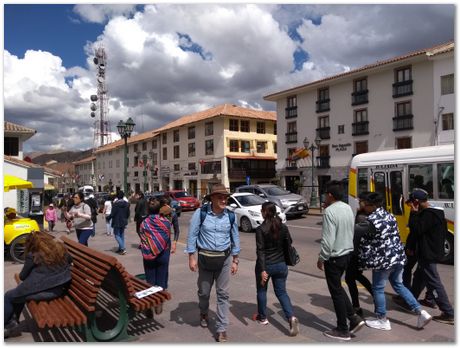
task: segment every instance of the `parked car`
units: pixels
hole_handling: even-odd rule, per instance
[[[281,208],[288,218],[294,216],[299,217],[308,213],[309,209],[307,202],[302,196],[290,192],[276,185],[270,184],[257,184],[255,185],[244,185],[236,188],[236,192],[247,192],[255,194],[274,203]]]
[[[183,190],[173,190],[171,191],[167,191],[166,193],[170,195],[170,197],[178,201],[183,211],[191,210],[195,210],[200,207],[200,201],[195,197]]]
[[[182,210],[182,208],[178,201],[169,195],[169,197],[171,200],[171,207],[176,213],[178,217],[180,217]],[[166,196],[166,193],[161,191],[158,191],[156,192],[145,193],[144,195],[147,200],[148,200],[152,197],[158,198],[159,199]]]
[[[243,193],[235,193],[230,196],[227,203],[227,208],[235,213],[237,222],[242,232],[250,232],[262,224],[263,220],[261,212],[262,204],[268,200],[251,193],[241,192]],[[282,212],[280,207],[276,206],[277,213],[283,223],[286,223],[286,215]]]
[[[25,259],[25,242],[29,234],[33,231],[40,231],[37,221],[20,215],[16,213],[15,209],[10,208],[6,208],[4,220],[4,250],[5,254],[9,254],[12,260],[16,262],[24,263]],[[9,210],[14,211],[13,215],[9,215]],[[11,218],[7,218],[8,214]]]

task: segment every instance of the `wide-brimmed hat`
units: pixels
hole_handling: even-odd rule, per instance
[[[219,194],[223,194],[229,196],[230,194],[231,193],[227,191],[226,187],[222,184],[216,184],[212,186],[211,191],[206,197],[208,199],[210,199],[212,195]]]

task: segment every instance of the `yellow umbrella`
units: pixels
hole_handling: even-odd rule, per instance
[[[33,184],[30,182],[22,179],[15,176],[5,174],[4,177],[4,191],[7,192],[12,189],[26,189],[33,188]]]

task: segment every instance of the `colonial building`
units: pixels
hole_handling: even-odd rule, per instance
[[[326,182],[332,179],[346,179],[350,162],[353,156],[360,153],[384,150],[426,146],[444,143],[454,143],[454,112],[455,108],[454,79],[455,64],[454,59],[454,42],[441,45],[409,53],[405,55],[381,61],[337,75],[265,96],[265,100],[276,102],[276,110],[278,117],[278,153],[277,170],[281,178],[281,183],[290,189],[295,181],[302,182],[302,193],[307,196],[311,196],[311,187],[320,187],[320,194]],[[315,145],[316,149],[309,149],[314,154],[298,161],[293,154],[303,148],[305,138]]]

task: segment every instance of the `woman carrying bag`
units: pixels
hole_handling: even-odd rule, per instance
[[[260,324],[265,325],[269,324],[266,313],[268,281],[271,277],[274,290],[283,310],[285,316],[289,323],[291,336],[296,336],[299,331],[299,324],[298,319],[294,316],[291,302],[288,294],[286,290],[286,283],[288,272],[285,255],[291,243],[291,238],[287,226],[282,223],[276,212],[276,207],[274,203],[270,202],[266,202],[262,204],[262,214],[264,221],[256,230],[256,236],[257,258],[255,269],[257,293],[257,299],[258,313],[252,318]]]

